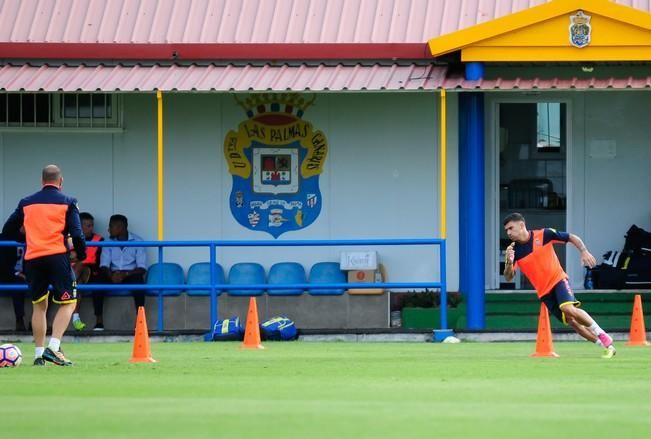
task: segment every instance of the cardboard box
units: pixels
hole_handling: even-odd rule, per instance
[[[373,283],[375,278],[375,270],[352,270],[348,272],[348,279],[347,279],[349,283]]]
[[[348,271],[347,276],[348,283],[354,284],[355,283],[361,283],[359,284],[382,282],[384,277],[383,268],[380,263],[377,270],[352,270]],[[384,293],[384,289],[380,288],[352,288],[348,290],[348,294],[369,295],[380,295]]]

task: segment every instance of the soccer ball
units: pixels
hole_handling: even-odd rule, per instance
[[[0,367],[16,367],[20,365],[22,361],[22,354],[20,350],[16,345],[7,343],[0,345]]]

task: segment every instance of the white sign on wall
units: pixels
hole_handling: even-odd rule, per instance
[[[343,270],[377,270],[377,251],[367,251],[365,252],[341,252],[340,267]]]
[[[595,139],[589,141],[589,154],[590,158],[605,159],[612,159],[616,157],[616,141],[612,140]]]

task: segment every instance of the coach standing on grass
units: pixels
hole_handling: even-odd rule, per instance
[[[66,359],[60,349],[61,340],[69,323],[77,301],[76,285],[66,244],[66,237],[70,234],[78,260],[84,260],[86,256],[86,247],[80,223],[79,212],[75,199],[62,193],[63,178],[60,168],[55,165],[47,165],[42,172],[42,189],[20,201],[16,209],[4,225],[3,231],[10,232],[12,237],[24,224],[26,237],[26,247],[24,268],[33,304],[32,325],[35,344],[35,366],[42,366],[48,361],[60,366],[71,366],[72,362]],[[46,313],[48,304],[49,284],[53,287],[53,303],[60,305],[53,322],[52,336],[46,349],[45,344],[47,326]]]

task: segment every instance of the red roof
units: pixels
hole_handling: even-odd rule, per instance
[[[338,59],[424,59],[431,57],[426,44],[430,39],[551,1],[547,0],[169,0],[6,0],[0,3],[0,44],[0,59],[43,59],[224,60],[282,59],[287,60]],[[650,0],[613,0],[618,3],[650,12]]]
[[[426,44],[429,39],[545,3],[551,0],[173,0],[5,0],[0,3],[0,59],[16,59],[21,64],[0,66],[0,91],[55,91],[208,90],[231,91],[306,90],[375,90],[493,89],[649,88],[649,78],[563,79],[526,78],[466,81],[461,78],[445,78],[446,69],[417,60],[431,58]],[[613,0],[617,3],[651,12],[651,0]],[[310,62],[328,60],[350,60],[350,64],[290,64],[291,60]],[[64,64],[34,66],[23,64],[38,59],[57,59]],[[179,64],[149,65],[144,62],[162,60]],[[71,64],[70,60],[81,62],[98,61],[99,65]],[[135,64],[121,65],[112,60],[134,60]],[[375,63],[385,59],[389,64]]]
[[[546,2],[547,0],[177,0],[170,1],[152,0],[4,0],[0,12],[0,41],[16,42],[117,43],[425,43],[431,38]]]
[[[469,81],[459,77],[447,77],[447,68],[428,64],[364,64],[360,63],[327,65],[287,64],[237,64],[230,63],[222,65],[211,64],[203,65],[102,65],[63,65],[57,66],[5,65],[0,68],[0,92],[36,92],[41,91],[56,92],[103,91],[107,92],[150,91],[192,91],[201,92],[216,91],[229,92],[270,91],[403,91],[447,89],[452,90],[515,90],[618,89],[636,89],[651,88],[651,77],[644,77],[571,79],[545,78],[486,79],[478,81]]]
[[[21,65],[17,66],[5,65],[0,68],[0,90],[9,92],[64,91],[153,91],[159,89],[165,91],[315,91],[331,91],[434,90],[440,87],[445,77],[446,68],[429,64],[383,65],[377,64],[295,65],[284,64],[274,65],[267,63],[259,65],[245,64],[169,66],[139,64],[131,66],[114,65],[110,66],[103,65],[91,66],[84,65],[40,66]]]
[[[609,77],[597,79],[598,78],[580,78],[574,77],[566,79],[556,78],[526,78],[518,77],[510,79],[496,78],[498,79],[485,79],[477,81],[472,81],[466,80],[460,77],[454,78],[448,78],[443,82],[442,86],[448,89],[483,90],[550,90],[587,89],[640,89],[651,88],[651,76],[644,77],[625,77],[621,78]]]
[[[430,39],[544,3],[551,0],[172,0],[6,0],[0,3],[0,41],[9,42],[123,43],[425,43]],[[616,0],[614,2],[649,12],[651,8],[650,0]]]

